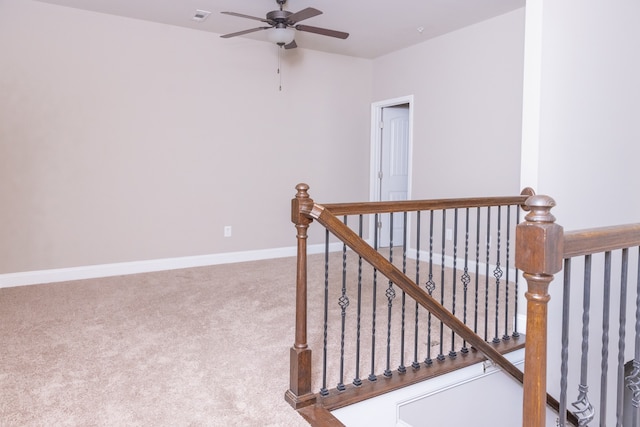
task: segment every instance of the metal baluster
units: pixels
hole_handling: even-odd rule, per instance
[[[433,242],[434,220],[434,213],[433,209],[430,213],[429,245],[429,267],[428,280],[426,283],[426,289],[431,297],[435,289],[436,285],[433,279]],[[427,356],[424,362],[428,365],[431,365],[433,361],[431,357],[431,336],[432,316],[431,312],[428,312],[428,320],[427,343]]]
[[[440,279],[441,283],[440,288],[440,304],[444,306],[445,280],[445,264],[446,242],[446,211],[447,210],[443,209],[441,222],[442,226],[441,235],[441,275]],[[444,324],[442,320],[440,320],[439,345],[439,353],[437,358],[440,362],[445,360],[443,345],[444,347]]]
[[[500,303],[499,299],[500,295],[500,280],[503,274],[501,267],[501,216],[502,206],[497,207],[498,212],[497,223],[497,240],[496,245],[497,249],[496,260],[496,266],[493,272],[495,280],[496,288],[495,292],[496,296],[495,307],[495,329],[493,341],[494,344],[500,343],[499,332],[499,315]]]
[[[506,341],[510,340],[510,336],[508,332],[509,318],[509,271],[510,249],[511,227],[510,229],[511,220],[510,222],[511,214],[511,206],[507,206],[506,211],[507,209],[506,230],[507,228],[506,245],[506,263],[505,268],[506,272],[505,283],[505,298],[504,333],[502,339]]]
[[[346,287],[347,255],[347,248],[346,244],[343,244],[342,263],[342,284],[341,295],[338,300],[338,303],[341,309],[341,329],[340,352],[340,379],[336,389],[343,392],[346,388],[344,384],[344,362],[345,340],[346,318],[346,310],[349,305],[349,299],[346,293],[347,291]],[[347,225],[347,217],[345,214],[344,219],[344,224]]]
[[[515,278],[514,301],[514,330],[511,337],[518,338],[520,335],[518,329],[518,306],[519,284],[519,270],[515,268]],[[516,206],[516,224],[520,224],[520,208]]]
[[[329,279],[329,230],[326,228],[325,237],[325,249],[324,294],[324,312],[323,335],[323,362],[322,387],[320,391],[321,396],[325,396],[329,394],[327,386],[327,354],[328,320],[328,303],[329,297],[328,293]]]
[[[416,270],[415,283],[418,284],[420,283],[420,253],[421,231],[421,212],[417,210],[416,215],[416,234],[417,232],[416,241]],[[419,305],[417,300],[415,304],[414,349],[414,359],[411,366],[415,369],[419,369],[421,365],[418,361],[418,352],[419,330]]]
[[[453,258],[452,297],[452,308],[451,312],[455,317],[456,309],[456,296],[457,280],[456,276],[457,268],[457,244],[458,222],[458,208],[454,208],[454,217],[453,240]],[[449,358],[453,358],[457,357],[457,353],[455,350],[455,333],[452,329],[451,334],[451,346],[449,354]]]
[[[638,426],[638,408],[640,408],[640,248],[638,248],[638,265],[636,289],[635,332],[635,348],[634,352],[633,369],[629,376],[625,378],[626,382],[626,386],[632,393],[631,401],[634,408],[632,414],[632,426]]]
[[[401,299],[401,334],[400,357],[400,364],[398,368],[398,372],[402,373],[406,372],[406,368],[404,365],[405,334],[405,325],[406,303],[406,294],[403,289]],[[406,273],[407,249],[407,212],[404,212],[403,217],[403,243],[402,266],[402,270],[405,275]]]
[[[392,373],[390,368],[391,348],[391,332],[393,300],[395,297],[395,290],[393,286],[393,282],[389,279],[388,283],[388,287],[385,293],[388,303],[388,321],[387,328],[386,367],[384,374],[385,377],[391,377]],[[393,265],[393,224],[394,214],[390,212],[389,241],[389,262]]]
[[[575,414],[579,421],[579,426],[585,426],[594,418],[594,409],[588,398],[588,363],[589,343],[590,305],[591,275],[591,270],[592,260],[591,255],[586,255],[585,258],[584,274],[582,328],[581,366],[580,383],[578,387],[578,395],[577,400],[571,404],[576,410]],[[565,300],[562,305],[568,310],[569,301]]]
[[[485,290],[484,313],[484,340],[488,342],[488,319],[489,311],[488,313],[489,299],[489,290],[490,256],[490,231],[491,207],[487,207],[487,218],[486,241],[486,256],[485,279]]]
[[[611,252],[607,251],[605,254],[604,290],[603,303],[602,339],[601,372],[600,416],[600,425],[605,426],[606,424],[606,410],[608,371],[608,356],[609,334],[610,301],[611,267]]]
[[[375,357],[376,353],[375,349],[376,327],[376,314],[377,280],[377,269],[374,268],[373,272],[372,295],[372,327],[371,334],[372,338],[371,343],[371,370],[368,377],[369,381],[376,381],[377,377],[375,374]],[[379,243],[379,215],[377,212],[374,217],[374,248],[377,252]]]
[[[357,298],[356,341],[356,368],[355,377],[352,383],[356,386],[360,386],[363,382],[360,378],[360,356],[361,334],[361,319],[362,297],[362,269],[363,261],[361,256],[358,256],[358,285]],[[359,217],[359,223],[358,234],[361,239],[363,235],[363,216],[362,213]]]
[[[479,281],[480,251],[480,224],[481,212],[480,207],[476,207],[476,235],[475,258],[475,289],[474,312],[474,333],[478,334],[478,324],[479,290]]]
[[[468,270],[469,241],[469,210],[468,206],[465,210],[465,228],[464,271],[461,280],[463,284],[463,323],[467,324],[467,310],[468,288],[471,279]],[[463,345],[461,351],[464,354],[468,353],[469,351],[466,340],[463,340]]]
[[[568,359],[569,313],[570,304],[571,274],[571,259],[567,257],[564,261],[563,303],[562,318],[561,358],[561,366],[560,370],[561,374],[560,387],[559,410],[558,427],[565,427],[567,419],[566,408],[567,410],[567,383],[568,367],[567,363]]]
[[[620,295],[619,324],[618,351],[617,384],[617,397],[616,420],[616,427],[622,427],[624,404],[624,369],[625,359],[624,355],[625,349],[626,321],[627,280],[628,266],[628,248],[622,248],[621,272]]]

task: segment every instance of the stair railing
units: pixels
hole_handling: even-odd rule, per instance
[[[417,284],[401,269],[382,255],[378,250],[370,245],[357,233],[340,220],[338,216],[402,212],[415,212],[476,207],[523,206],[525,201],[533,194],[532,190],[526,188],[520,196],[456,199],[447,199],[422,201],[350,203],[323,205],[316,204],[308,194],[308,184],[298,184],[296,197],[292,201],[292,220],[297,230],[296,316],[295,340],[290,352],[290,385],[284,397],[294,408],[299,409],[318,402],[318,395],[312,391],[312,363],[311,350],[307,341],[307,314],[308,304],[307,271],[307,243],[309,226],[314,220],[322,225],[358,256],[372,266],[375,271],[383,276],[437,319],[449,328],[466,343],[490,360],[519,382],[523,381],[522,372],[510,362],[485,338],[481,337],[425,290]],[[496,282],[500,283],[502,271],[498,267],[495,272]],[[487,254],[490,246],[494,245],[487,232]],[[498,231],[498,240],[502,239]],[[445,231],[443,227],[443,240]]]

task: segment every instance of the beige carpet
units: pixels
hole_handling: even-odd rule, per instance
[[[289,349],[294,341],[295,285],[295,258],[279,259],[79,281],[0,289],[0,426],[306,426],[306,422],[283,400],[289,379]],[[357,256],[349,254],[345,347],[345,366],[341,366],[341,311],[342,253],[333,253],[328,272],[331,280],[328,335],[327,388],[334,388],[342,378],[346,385],[355,379],[355,345],[357,334]],[[372,368],[380,375],[386,367],[388,303],[386,279],[379,277],[377,294],[375,363],[371,364],[372,332],[372,270],[364,265],[361,316],[360,378],[365,381]],[[313,391],[317,393],[322,385],[324,255],[312,255],[309,264],[309,344],[313,351]],[[390,369],[397,369],[402,354],[409,370],[413,359],[414,302],[408,302],[405,308],[405,349],[401,353],[399,342],[402,314],[401,293],[397,288],[392,309],[393,333]],[[419,362],[428,355],[427,314],[420,309]],[[432,320],[431,358],[439,353],[438,321]],[[450,350],[450,332],[444,333],[444,355]],[[462,289],[458,283],[457,311],[461,315]],[[421,266],[421,284],[426,283],[428,268]],[[409,277],[415,277],[415,264],[408,263]],[[452,270],[446,269],[446,283],[451,281]],[[441,271],[436,270],[434,280],[439,283]],[[448,293],[446,305],[450,307],[453,299]],[[439,287],[433,293],[438,298]]]
[[[294,338],[294,299],[290,294],[295,278],[295,259],[284,259],[80,281],[0,289],[0,426],[303,426],[308,425],[284,400],[283,395],[288,386],[289,350]]]

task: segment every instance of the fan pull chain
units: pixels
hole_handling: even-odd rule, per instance
[[[280,46],[278,46],[278,64],[277,71],[279,78],[279,91],[282,91],[282,82],[281,63],[281,53],[282,47]]]

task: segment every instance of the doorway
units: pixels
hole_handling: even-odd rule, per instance
[[[370,201],[396,201],[409,199],[411,192],[411,184],[413,120],[413,95],[379,102],[372,104],[372,112],[370,196]],[[371,225],[371,236],[375,230],[374,227],[378,226],[379,246],[386,247],[390,245],[401,245],[404,241],[402,215],[396,213],[393,218],[393,230],[391,230],[391,215],[382,215],[377,223]],[[393,235],[393,242],[389,241]]]

